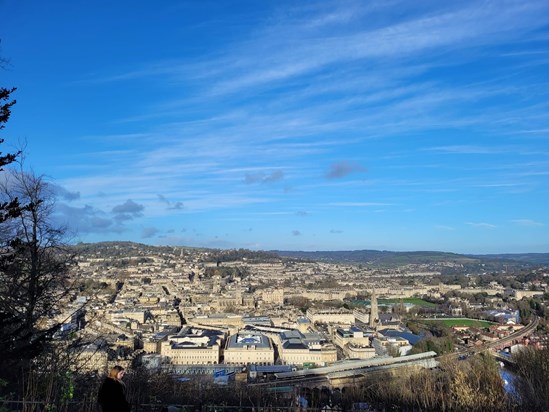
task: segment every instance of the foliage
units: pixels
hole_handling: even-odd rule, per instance
[[[439,355],[450,353],[452,353],[454,349],[454,343],[452,337],[446,336],[448,337],[431,337],[423,339],[416,343],[412,348],[409,354],[414,354],[432,351],[436,352]]]
[[[549,347],[539,350],[529,347],[521,349],[518,353],[512,355],[516,365],[516,372],[515,387],[519,397],[523,410],[541,411],[545,411],[549,410]]]
[[[17,89],[13,88],[9,89],[5,88],[0,88],[0,130],[4,129],[7,122],[11,114],[11,108],[17,102],[14,100],[10,100],[10,95]],[[8,201],[2,200],[0,202],[0,224],[10,219],[17,217],[21,212],[19,202],[17,198]],[[19,150],[18,152],[4,154],[0,151],[0,172],[2,172],[4,167],[14,162],[20,154]],[[4,142],[4,139],[0,139],[0,144]]]
[[[0,183],[0,197],[7,202],[20,201],[23,205],[18,216],[3,222],[1,228],[0,239],[5,253],[0,260],[0,311],[2,315],[0,326],[1,331],[0,348],[6,359],[15,362],[26,363],[42,352],[44,343],[52,339],[53,334],[59,327],[59,323],[52,320],[54,315],[58,312],[61,299],[67,296],[71,288],[68,279],[68,271],[72,256],[63,248],[64,230],[52,224],[52,215],[54,196],[51,186],[41,177],[19,170],[10,170],[3,173]],[[10,372],[7,364],[2,372]]]
[[[295,388],[311,408],[321,408],[327,405],[340,405],[349,411],[353,402],[367,402],[381,410],[443,410],[498,411],[511,410],[511,405],[505,394],[497,365],[492,357],[479,354],[462,362],[452,358],[441,359],[439,367],[433,370],[412,368],[408,369],[399,369],[397,373],[376,372],[365,375],[367,380],[345,388],[341,392],[324,389]],[[154,406],[157,411],[170,404],[184,405],[191,410],[207,410],[208,406],[248,408],[286,407],[293,406],[294,398],[280,396],[265,386],[250,386],[240,379],[230,382],[225,386],[215,385],[210,375],[191,375],[189,380],[182,381],[169,371],[152,371],[139,367],[129,368],[124,379],[128,390],[128,398],[136,410],[141,405],[140,410]],[[40,360],[41,369],[29,369],[22,374],[27,390],[26,400],[39,402],[54,406],[59,410],[94,411],[96,390],[104,377],[74,372],[67,369],[73,360],[63,354],[71,352],[58,350],[55,354]],[[80,405],[80,409],[71,409],[72,405]]]
[[[298,308],[304,313],[306,313],[307,309],[309,309],[311,305],[311,301],[307,298],[302,296],[293,296],[286,299],[286,303],[290,305],[292,305]]]
[[[240,248],[242,249],[235,249],[223,250],[213,249],[209,250],[207,255],[203,257],[205,262],[216,262],[220,263],[223,262],[246,261],[251,262],[280,261],[280,257],[275,253],[264,251],[254,251]]]
[[[245,278],[249,275],[249,270],[245,267],[229,267],[222,266],[218,267],[207,267],[204,272],[204,278],[211,278],[215,276],[220,276],[221,278],[226,279],[231,282],[237,277],[243,280]]]
[[[466,361],[458,361],[454,359],[442,359],[439,368],[432,370],[421,369],[399,370],[399,375],[392,375],[388,373],[381,377],[376,376],[364,385],[363,398],[381,405],[401,410],[456,410],[479,411],[500,411],[510,409],[510,404],[506,397],[496,363],[490,356],[479,355]]]
[[[518,301],[516,305],[519,312],[520,319],[522,324],[528,324],[531,320],[534,315],[535,307],[535,303],[532,302],[532,299],[523,298],[522,300]]]

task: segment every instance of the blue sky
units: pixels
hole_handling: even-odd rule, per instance
[[[52,179],[58,189],[56,218],[70,226],[74,241],[129,240],[146,243],[229,248],[304,250],[381,249],[394,250],[438,250],[470,253],[549,252],[549,3],[545,1],[306,1],[47,1],[0,0],[0,53],[11,62],[0,74],[1,86],[18,86],[12,118],[1,135],[7,140],[2,149],[26,141],[26,165]]]

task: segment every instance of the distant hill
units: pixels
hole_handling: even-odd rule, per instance
[[[96,243],[81,243],[73,246],[78,253],[97,254],[104,256],[119,257],[127,256],[131,254],[166,253],[183,250],[208,252],[207,260],[214,261],[229,261],[245,259],[251,261],[268,261],[280,257],[285,258],[334,263],[363,264],[375,268],[395,267],[409,264],[420,265],[450,266],[454,264],[461,267],[461,270],[484,271],[520,268],[538,266],[549,266],[549,253],[494,254],[474,255],[466,255],[446,252],[432,251],[420,251],[402,252],[371,250],[333,251],[253,251],[245,249],[211,249],[180,246],[153,246],[131,242],[100,242]]]
[[[492,269],[502,268],[506,266],[520,267],[529,266],[549,265],[549,254],[532,253],[520,254],[498,254],[476,255],[465,255],[446,252],[428,251],[399,252],[371,250],[356,250],[352,251],[316,251],[312,252],[300,251],[273,251],[283,257],[304,259],[323,262],[365,264],[376,267],[396,266],[410,264],[431,264],[454,263],[466,266],[477,266]]]
[[[281,256],[305,259],[317,261],[334,262],[361,263],[370,265],[383,264],[393,264],[397,265],[408,264],[430,264],[439,262],[474,263],[479,261],[479,258],[471,257],[452,253],[423,251],[411,252],[401,252],[370,250],[356,250],[352,251],[315,251],[311,252],[297,251],[274,251]]]
[[[511,261],[522,262],[534,265],[549,265],[549,253],[524,253],[520,254],[500,254],[478,255],[473,256],[482,259],[487,259],[494,260],[492,259]]]
[[[207,262],[229,262],[241,260],[245,260],[249,262],[263,262],[276,260],[280,259],[279,255],[272,252],[262,251],[254,251],[246,249],[217,249],[197,247],[177,246],[154,246],[128,241],[105,241],[94,243],[79,243],[73,246],[76,253],[86,255],[93,255],[114,258],[121,258],[133,256],[143,256],[151,254],[164,254],[168,255],[176,253],[178,254],[185,253],[204,253],[201,257],[202,261]]]

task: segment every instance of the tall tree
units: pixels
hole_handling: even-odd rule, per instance
[[[8,359],[24,361],[31,358],[42,350],[43,343],[51,339],[53,332],[60,326],[54,319],[61,299],[69,293],[68,274],[71,257],[63,242],[64,230],[52,223],[52,214],[54,198],[52,187],[42,177],[19,170],[4,171],[0,179],[0,198],[9,203],[18,200],[23,204],[18,215],[2,223],[0,238],[5,252],[0,262],[0,310],[3,320],[0,324],[1,329],[0,349]]]
[[[20,151],[13,153],[0,153],[0,354],[0,377],[12,371],[14,363],[24,363],[42,350],[43,343],[52,337],[52,332],[60,326],[50,319],[55,312],[60,299],[68,293],[67,280],[69,257],[63,247],[63,230],[51,223],[54,195],[51,185],[42,177],[23,171],[21,163],[19,169],[3,169],[20,158]],[[10,97],[16,88],[0,88],[0,131],[4,128],[10,117],[12,108],[16,101]]]

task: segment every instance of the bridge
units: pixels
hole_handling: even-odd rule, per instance
[[[530,323],[523,328],[497,341],[491,342],[485,345],[488,348],[499,350],[503,349],[510,344],[512,344],[520,339],[529,335],[536,329],[539,324],[539,318],[536,316]]]

